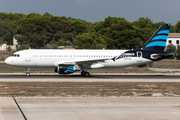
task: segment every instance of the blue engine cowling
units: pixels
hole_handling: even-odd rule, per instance
[[[59,64],[57,68],[54,69],[54,71],[60,74],[69,74],[74,72],[74,66],[72,65],[65,65]]]

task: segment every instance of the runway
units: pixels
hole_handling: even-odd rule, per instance
[[[60,75],[53,73],[31,73],[31,76],[27,77],[26,78],[25,73],[1,73],[0,76],[0,82],[180,82],[180,74],[141,74],[121,74],[113,73],[115,74],[105,73],[92,73],[90,77],[83,77],[79,74],[78,73],[67,75]]]
[[[3,120],[26,120],[24,119],[31,120],[138,120],[142,119],[151,120],[179,120],[180,116],[179,111],[180,113],[180,98],[171,97],[171,98],[165,97],[167,98],[143,97],[129,97],[95,98],[61,98],[53,97],[55,98],[47,97],[42,98],[34,97],[25,97],[15,98],[23,113],[25,117],[24,118],[13,99],[9,97],[0,97],[0,119]]]
[[[103,120],[107,119],[110,120],[121,119],[130,120],[128,119],[136,120],[143,119],[150,120],[154,119],[159,120],[178,120],[180,117],[179,111],[180,111],[180,97],[112,97],[90,97],[64,97],[59,94],[58,97],[16,97],[15,100],[14,101],[12,97],[0,97],[0,120],[26,120],[25,117],[28,120],[90,120],[94,119]],[[92,73],[90,77],[83,77],[78,74],[64,75],[60,75],[53,73],[31,73],[31,77],[26,77],[24,73],[0,73],[0,82],[42,82],[40,83],[47,82],[180,82],[180,74],[124,74]],[[10,86],[2,86],[6,84],[1,83],[3,92],[10,89]],[[48,87],[45,89],[53,89]],[[21,90],[17,92],[25,92]],[[57,90],[60,91],[61,87]],[[157,91],[154,93],[159,94]],[[66,89],[69,90],[70,88]]]

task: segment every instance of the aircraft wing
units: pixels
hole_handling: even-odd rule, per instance
[[[107,59],[99,59],[89,60],[75,61],[75,62],[80,68],[87,67],[91,65],[95,64],[99,62],[106,62],[106,60],[111,60],[113,59],[109,59],[105,58]]]
[[[106,60],[112,60],[112,58],[107,58],[109,59],[106,58],[102,58],[104,59],[97,59],[85,60],[71,61],[58,61],[53,64],[56,66],[59,64],[70,65],[76,65],[80,67],[80,68],[85,67],[87,67],[91,65],[95,64],[99,62],[106,62]]]

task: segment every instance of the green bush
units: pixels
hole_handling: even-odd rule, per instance
[[[180,46],[178,44],[176,52],[176,58],[180,60]]]
[[[175,55],[176,51],[176,46],[172,45],[174,44],[169,44],[166,49],[165,51],[167,52],[174,53]],[[169,57],[166,59],[174,59],[174,55],[173,57]]]

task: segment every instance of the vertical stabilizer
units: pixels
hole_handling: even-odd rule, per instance
[[[164,49],[165,49],[168,36],[170,27],[170,24],[164,24],[160,26],[157,31],[153,34],[142,48],[144,50],[151,50],[160,51],[164,51]]]

